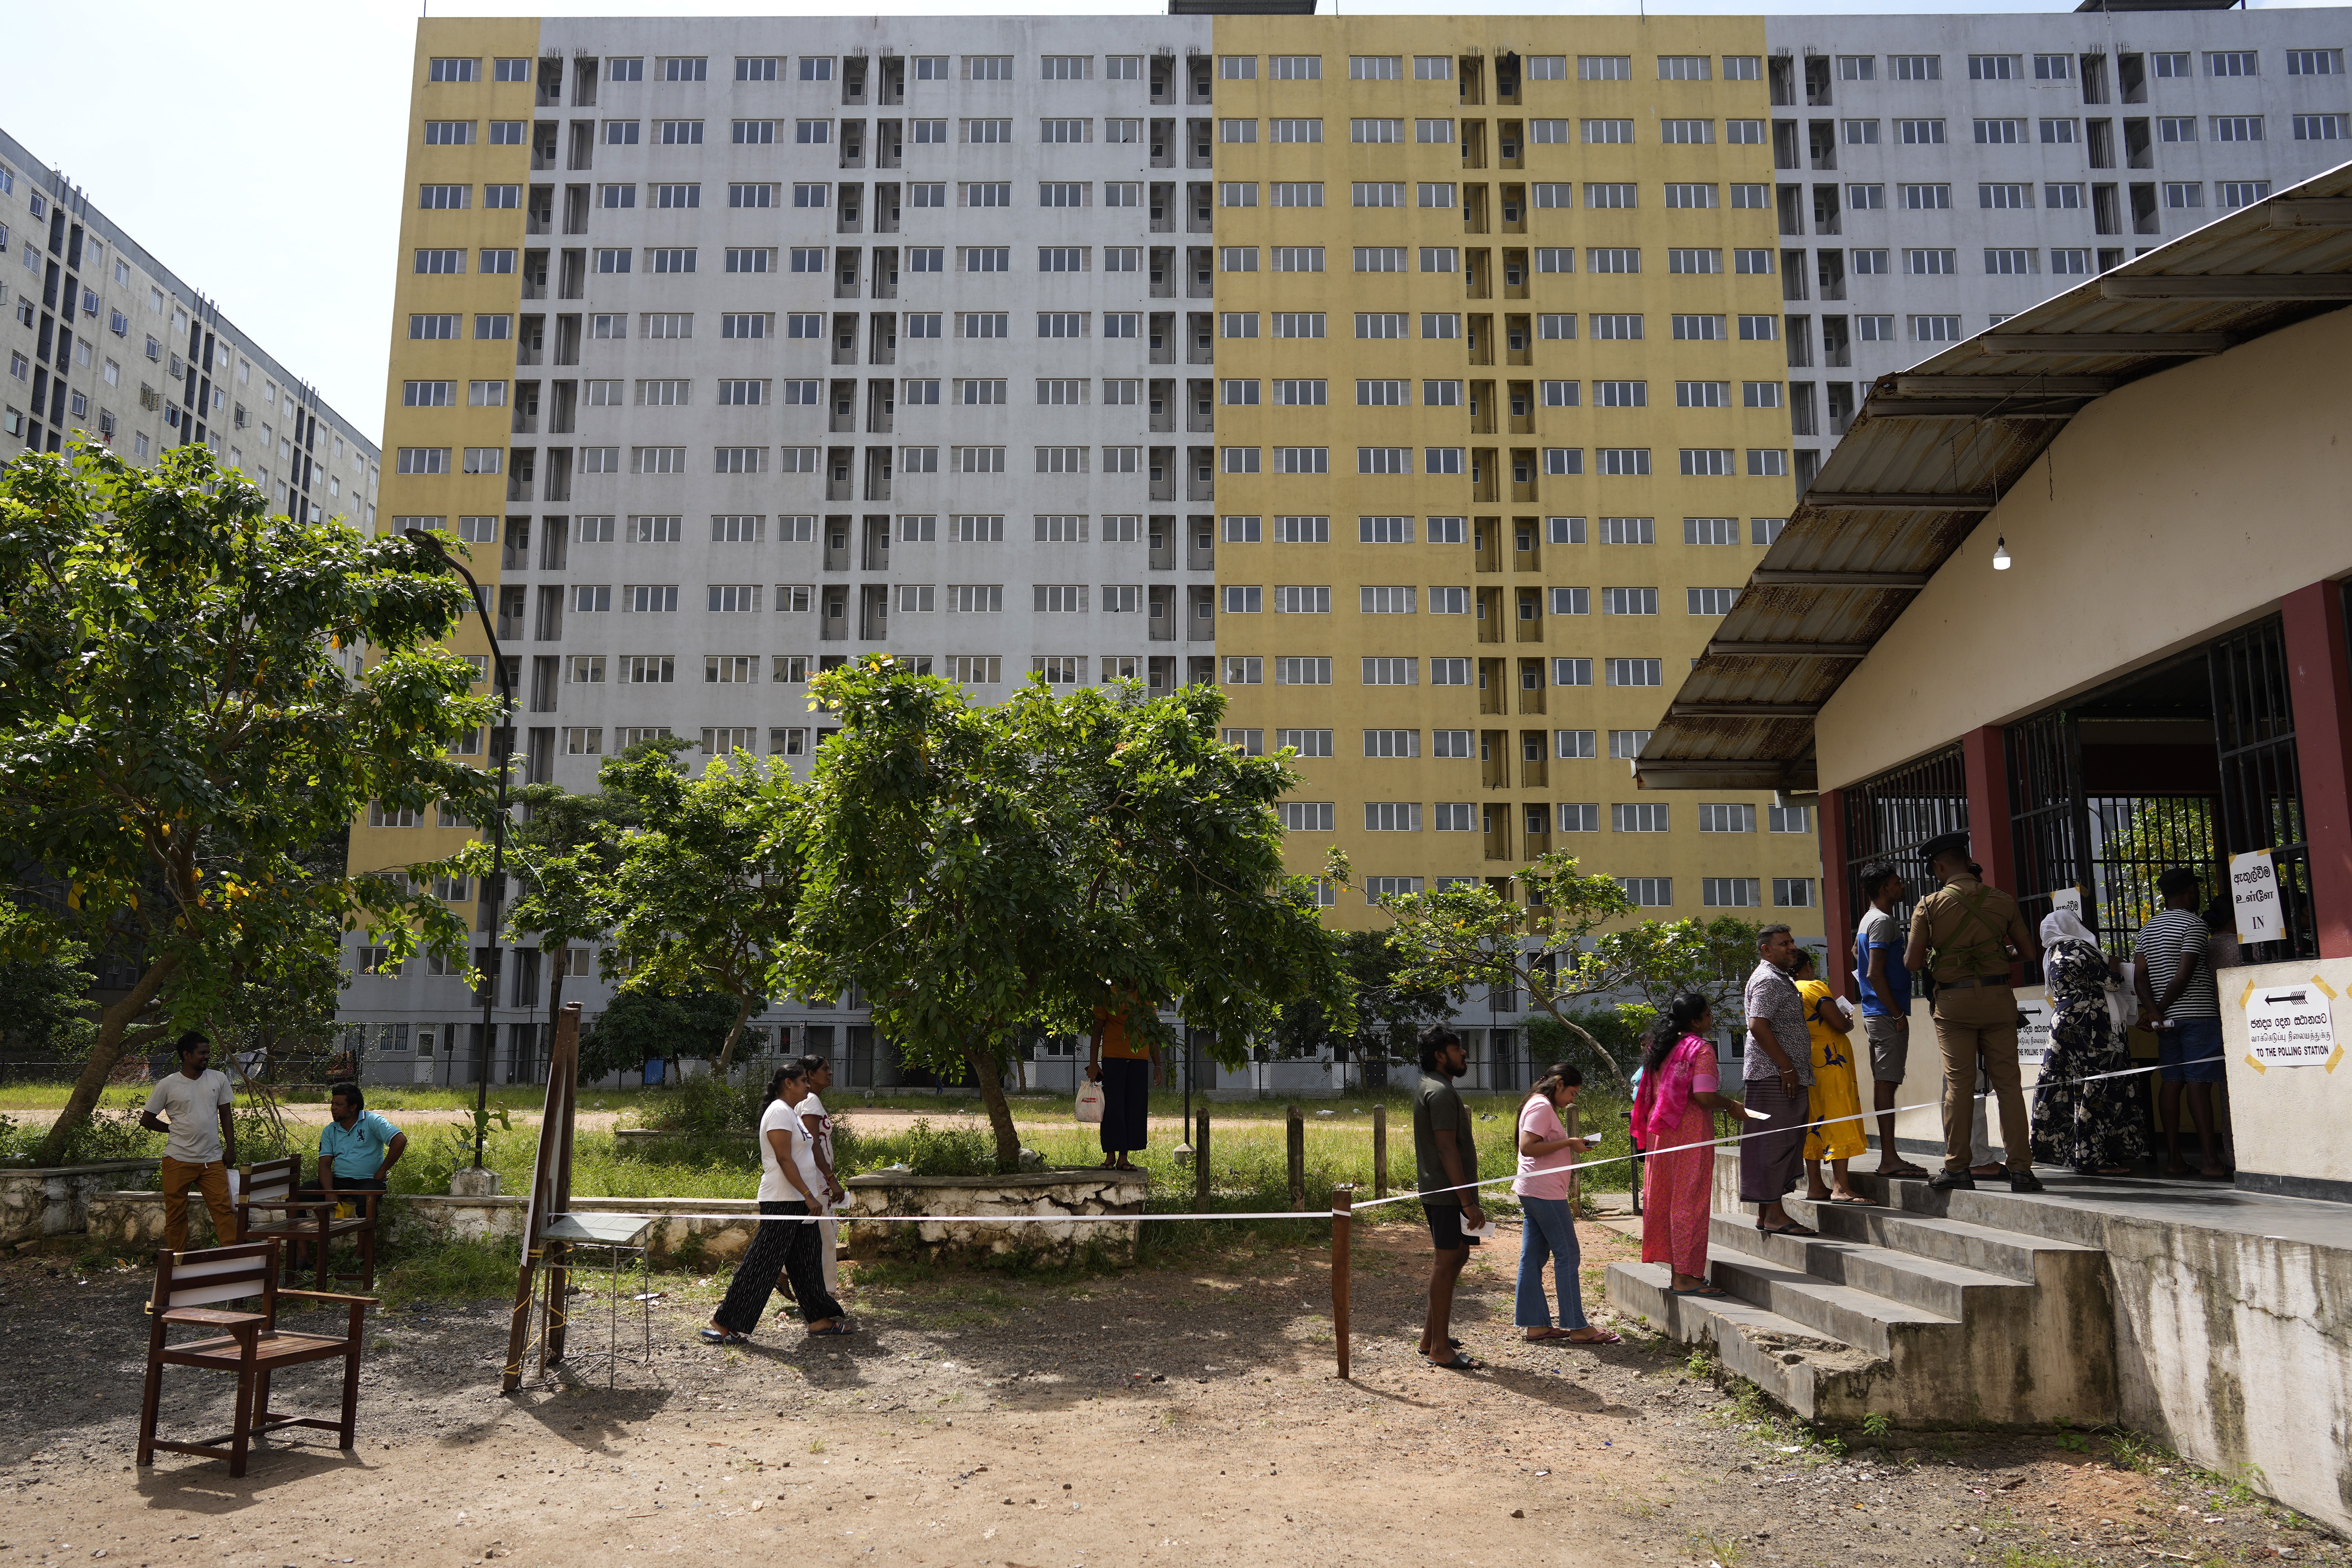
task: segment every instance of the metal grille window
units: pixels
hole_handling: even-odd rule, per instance
[[[2277,942],[2252,944],[2243,954],[2249,963],[2279,962],[2318,955],[2312,905],[2310,859],[2282,623],[2274,617],[2218,640],[2209,647],[2208,658],[2221,783],[2219,858],[2268,847],[2276,868],[2285,935]]]

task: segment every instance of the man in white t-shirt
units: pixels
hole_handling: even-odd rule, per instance
[[[177,1040],[178,1069],[157,1080],[140,1119],[142,1127],[168,1134],[161,1168],[161,1185],[165,1200],[166,1249],[175,1253],[186,1250],[188,1236],[187,1188],[199,1187],[213,1222],[216,1247],[235,1244],[238,1234],[235,1212],[231,1205],[227,1170],[236,1161],[230,1108],[234,1096],[227,1076],[209,1068],[210,1041],[204,1034],[190,1030]]]
[[[741,1344],[755,1327],[782,1273],[787,1275],[811,1335],[832,1336],[854,1332],[824,1283],[819,1256],[817,1216],[829,1208],[831,1187],[817,1167],[815,1139],[800,1120],[797,1108],[807,1100],[806,1071],[795,1058],[779,1068],[760,1120],[758,1138],[762,1171],[758,1200],[763,1218],[738,1268],[723,1301],[700,1336],[708,1344]]]
[[[809,1093],[793,1108],[807,1134],[828,1209],[841,1203],[846,1194],[836,1175],[834,1162],[834,1123],[820,1096],[833,1086],[830,1058],[813,1054],[799,1058]],[[827,1294],[838,1294],[837,1254],[838,1221],[829,1214],[819,1223],[821,1268]]]

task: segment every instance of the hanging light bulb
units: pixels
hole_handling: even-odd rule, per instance
[[[2001,536],[1997,539],[1996,549],[1992,556],[1991,564],[1996,571],[2005,571],[2011,569],[2012,559],[2006,547],[2005,536]]]

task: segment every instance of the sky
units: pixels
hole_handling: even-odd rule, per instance
[[[418,8],[413,0],[110,0],[102,9],[103,44],[83,34],[39,68],[12,71],[0,126],[86,191],[90,200],[189,284],[215,300],[245,334],[320,390],[352,429],[379,437],[404,181],[407,79]],[[1658,0],[1652,14],[1867,14],[2073,10],[2072,0]],[[851,7],[635,0],[629,4],[568,7],[563,15],[830,15]],[[62,39],[52,5],[0,0],[0,37]],[[1161,14],[1163,0],[1014,0],[1021,14]],[[1528,14],[1630,15],[1641,0],[1527,0],[1507,8]],[[1336,0],[1345,15],[1428,13],[1429,0]],[[516,15],[517,5],[427,0],[435,16]],[[856,15],[936,15],[953,6],[862,0]]]

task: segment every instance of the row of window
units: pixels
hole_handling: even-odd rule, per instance
[[[1273,666],[1273,684],[1286,686],[1332,686],[1334,659],[1324,656],[1224,655],[1219,659],[1220,683],[1228,686],[1265,685],[1267,666]],[[1422,663],[1427,662],[1430,686],[1468,687],[1474,684],[1475,658],[1435,656],[1428,658],[1379,656],[1360,659],[1360,684],[1366,687],[1420,687]],[[1601,660],[1605,666],[1623,666],[1624,679],[1612,668],[1608,685],[1632,687],[1659,686],[1659,659],[1628,658]],[[1558,731],[1558,755],[1564,759],[1591,758],[1592,731]],[[1570,658],[1556,660],[1561,686],[1591,686],[1591,658]],[[1542,668],[1539,661],[1523,661],[1522,684],[1526,690],[1541,689]],[[1646,735],[1648,731],[1621,731],[1613,735]],[[1529,752],[1528,760],[1538,760],[1540,751]],[[1656,590],[1633,590],[1654,595]]]
[[[2000,81],[2029,79],[2025,56],[2009,54],[1972,54],[1967,57],[1968,80]],[[2330,47],[2284,50],[2288,76],[2341,76],[2344,71],[2343,49]],[[2205,76],[2222,79],[2260,75],[2260,50],[2210,50],[2202,52]],[[1887,55],[1887,79],[1906,81],[1943,80],[1941,55]],[[2077,79],[2075,56],[2042,53],[2032,57],[2030,80],[2063,83]],[[2150,73],[2158,79],[2187,79],[2195,75],[2192,51],[2153,52],[2146,57]],[[1838,78],[1849,81],[1880,80],[1875,55],[1843,55],[1836,57]]]
[[[1219,448],[1219,470],[1228,476],[1329,474],[1329,448],[1322,447],[1226,447]],[[1679,448],[1679,473],[1685,477],[1734,477],[1744,471],[1749,477],[1785,477],[1789,471],[1785,448]],[[1653,473],[1651,448],[1593,448],[1593,466],[1588,470],[1584,447],[1540,447],[1540,473],[1546,477],[1600,476],[1646,477]],[[1408,447],[1359,447],[1354,472],[1363,476],[1410,476],[1414,473],[1414,448]],[[1475,480],[1482,479],[1477,459],[1463,447],[1433,447],[1422,448],[1422,474],[1437,477],[1467,475]],[[1538,470],[1536,450],[1513,452],[1511,481],[1522,485],[1533,482]]]
[[[1555,805],[1527,803],[1518,807],[1526,833],[1540,837],[1556,829],[1563,833],[1601,832],[1601,803],[1560,803]],[[1432,806],[1428,814],[1433,831],[1475,832],[1502,825],[1512,807],[1487,803],[1440,802]],[[1620,833],[1669,833],[1669,806],[1653,803],[1619,803],[1609,805],[1609,831]],[[1423,819],[1422,802],[1364,802],[1364,826],[1368,831],[1422,831]],[[1333,831],[1336,819],[1336,802],[1285,801],[1278,807],[1286,832]],[[1697,807],[1701,832],[1755,832],[1755,807],[1745,805],[1703,805]],[[1785,812],[1773,807],[1773,832],[1809,833],[1810,812],[1797,806]],[[1392,733],[1418,733],[1365,731],[1367,756],[1388,754],[1372,749]],[[1227,731],[1226,737],[1264,734],[1261,731]],[[1440,734],[1469,735],[1470,731],[1436,731]],[[1328,737],[1329,731],[1302,732]],[[1744,821],[1745,826],[1715,826]]]
[[[576,685],[606,684],[609,665],[613,685],[676,684],[679,657],[667,654],[624,655],[572,655],[565,660],[565,681]],[[757,684],[765,668],[773,684],[806,684],[812,672],[826,662],[804,654],[763,656],[730,654],[704,656],[705,684]],[[900,654],[893,656],[917,675],[939,673],[961,684],[991,685],[1002,683],[1002,655],[915,655]],[[1065,673],[1084,665],[1082,656],[1040,654],[1033,658],[1033,671],[1055,677],[1048,684],[1064,684],[1085,677]],[[1142,679],[1144,671],[1137,655],[1100,655],[1101,682]]]
[[[1417,584],[1367,585],[1359,585],[1359,612],[1367,615],[1414,615],[1425,605],[1428,614],[1441,616],[1486,615],[1468,586],[1434,584],[1423,591]],[[1224,614],[1260,614],[1270,605],[1275,613],[1327,615],[1332,612],[1332,589],[1327,585],[1276,585],[1269,590],[1263,585],[1228,584],[1219,588],[1219,603]],[[1534,620],[1547,595],[1551,614],[1558,616],[1591,615],[1593,591],[1585,586],[1552,586],[1520,593],[1518,619]],[[1659,590],[1654,586],[1604,588],[1600,591],[1603,613],[1614,616],[1656,616],[1659,613]],[[1685,587],[1685,611],[1692,616],[1720,616],[1728,613],[1739,593],[1734,587]],[[1591,686],[1591,658],[1559,658],[1553,660],[1552,684],[1562,686]],[[1652,669],[1648,679],[1609,679],[1610,685],[1656,685],[1656,660],[1609,659],[1609,665],[1646,663]],[[1532,690],[1540,685],[1539,667],[1530,669],[1524,683]]]
[[[1760,907],[1758,879],[1703,879],[1703,906],[1712,908]],[[1632,904],[1643,908],[1663,908],[1674,905],[1674,878],[1620,877],[1613,879]],[[1422,893],[1424,879],[1415,876],[1374,876],[1362,879],[1367,903],[1377,906],[1397,897]],[[1772,879],[1775,906],[1807,909],[1813,903],[1810,879]],[[1318,903],[1328,905],[1335,901],[1336,890],[1319,879],[1314,880]],[[1439,887],[1476,882],[1480,879],[1465,877],[1437,878]]]

